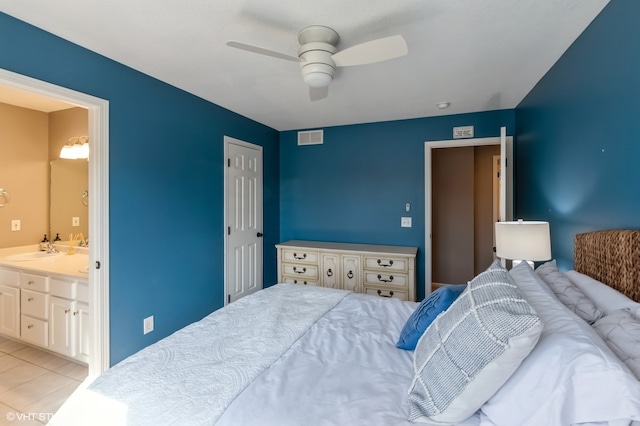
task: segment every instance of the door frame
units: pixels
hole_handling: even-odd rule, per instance
[[[91,243],[89,247],[89,265],[93,265],[88,272],[89,288],[91,342],[89,360],[89,377],[95,377],[110,368],[109,299],[109,128],[109,101],[9,71],[0,68],[0,85],[6,86],[55,99],[82,107],[88,110],[88,135],[91,145],[91,152],[89,160],[89,203],[91,207],[89,213],[89,226],[91,230]]]
[[[224,135],[224,156],[223,160],[224,174],[224,212],[223,221],[224,227],[223,231],[224,239],[224,254],[223,258],[224,266],[224,293],[223,297],[225,307],[228,303],[229,288],[228,275],[228,261],[229,253],[227,228],[229,225],[228,211],[229,201],[229,171],[228,162],[230,157],[229,152],[229,145],[232,144],[242,146],[250,149],[254,149],[260,152],[262,164],[262,170],[264,170],[264,154],[262,146],[247,142]],[[261,177],[262,181],[262,188],[263,192],[260,221],[263,223],[264,215],[264,173]],[[264,241],[263,244],[262,257],[261,262],[263,267],[260,272],[262,276],[262,288],[264,288]]]
[[[425,298],[431,293],[432,271],[432,246],[431,242],[432,230],[432,149],[492,145],[499,145],[501,148],[501,168],[506,179],[504,180],[505,184],[501,189],[505,201],[504,205],[505,211],[503,220],[510,220],[512,216],[513,206],[513,196],[512,192],[513,174],[513,168],[507,165],[513,164],[513,136],[506,136],[506,129],[502,128],[500,137],[479,138],[431,141],[425,142],[424,164],[425,174],[425,210],[425,251],[425,276],[424,280]]]

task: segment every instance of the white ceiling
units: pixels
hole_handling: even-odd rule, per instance
[[[0,0],[1,11],[280,131],[286,130],[515,108],[546,72],[610,0],[324,0],[109,0]],[[297,64],[226,47],[225,43],[232,39],[297,56],[297,31],[304,27],[317,24],[332,27],[341,35],[339,50],[370,40],[400,33],[407,41],[410,54],[401,58],[370,65],[338,69],[326,100],[310,102]],[[435,105],[442,101],[451,102],[449,109],[439,110]]]

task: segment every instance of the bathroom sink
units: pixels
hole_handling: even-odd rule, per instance
[[[6,257],[6,260],[11,261],[21,261],[40,260],[52,258],[64,255],[64,253],[56,252],[58,253],[51,253],[43,251],[37,251],[35,252],[31,252],[18,254]]]

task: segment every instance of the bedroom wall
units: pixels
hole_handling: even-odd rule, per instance
[[[513,109],[487,112],[324,128],[324,145],[297,146],[297,131],[280,132],[280,241],[294,239],[411,246],[418,246],[418,298],[424,298],[424,232],[424,142],[452,139],[452,128],[456,126],[474,125],[476,138],[500,136],[500,126],[507,126],[507,134],[514,134],[515,114]],[[412,216],[413,228],[400,228],[401,216]],[[405,203],[411,203],[411,212],[405,212]]]
[[[265,284],[276,282],[275,248],[279,235],[279,175],[278,132],[20,21],[0,12],[0,61],[1,68],[108,100],[110,117],[110,266],[111,364],[116,363],[127,356],[207,314],[223,305],[223,136],[227,135],[264,146],[264,172]],[[142,335],[142,320],[149,315],[155,315],[155,331],[147,335]]]
[[[636,24],[640,12],[640,2],[633,0],[613,0],[574,43],[516,109],[516,212],[519,217],[550,221],[552,254],[564,270],[573,267],[573,238],[576,233],[611,228],[640,228],[640,144],[637,139],[640,134],[640,44],[640,27]]]

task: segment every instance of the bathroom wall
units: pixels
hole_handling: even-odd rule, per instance
[[[73,136],[86,135],[88,130],[88,111],[82,108],[74,108],[48,113],[0,103],[0,186],[10,194],[11,199],[8,205],[0,208],[0,248],[37,244],[46,233],[51,241],[58,231],[63,239],[68,239],[68,234],[81,232],[88,237],[88,208],[82,204],[82,191],[87,190],[88,178],[85,165],[84,180],[71,185],[63,184],[64,192],[58,191],[53,203],[57,210],[55,214],[58,223],[52,229],[50,219],[50,208],[52,200],[50,196],[50,160],[67,163],[59,174],[77,168],[79,160],[58,160],[60,149]],[[11,222],[14,218],[21,220],[21,231],[11,231]],[[71,219],[74,215],[80,218],[80,227],[71,227]]]
[[[37,111],[0,103],[0,187],[10,194],[11,200],[6,206],[0,208],[0,248],[33,244],[41,241],[44,234],[48,232],[49,222],[49,186],[48,131],[48,114]],[[15,219],[21,220],[21,231],[11,231],[11,221]],[[0,204],[5,201],[0,197]]]

